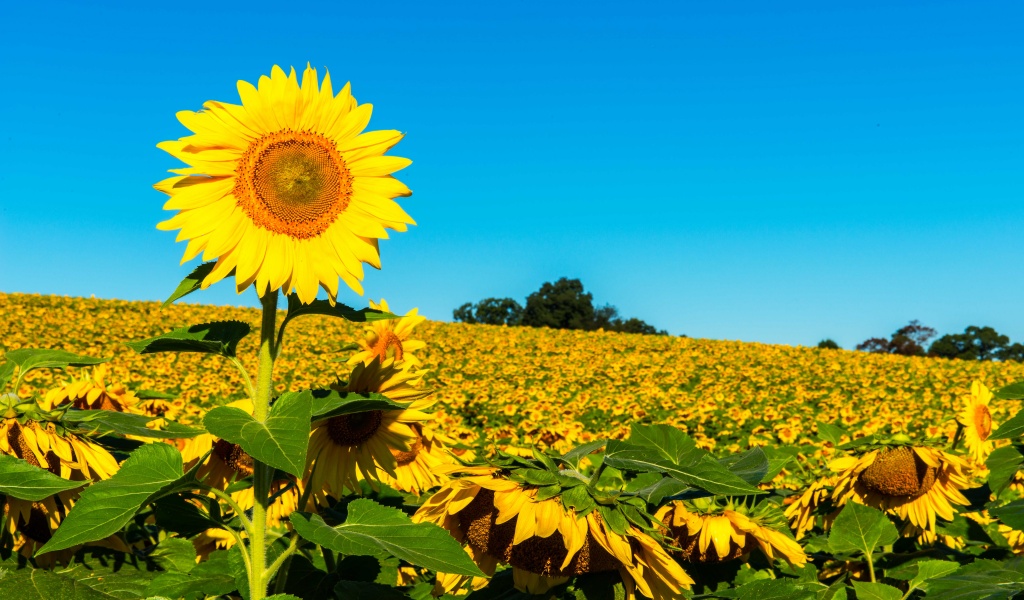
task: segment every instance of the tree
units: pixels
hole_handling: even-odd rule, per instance
[[[836,342],[829,338],[827,338],[822,340],[817,344],[817,348],[822,349],[840,349],[840,346]]]
[[[563,277],[554,283],[545,282],[540,289],[527,297],[526,306],[523,313],[522,324],[534,327],[549,327],[559,329],[592,329],[595,314],[591,294],[585,292],[579,279],[568,279]]]
[[[857,346],[856,350],[876,353],[898,354],[908,356],[925,356],[925,345],[936,333],[935,329],[922,325],[918,320],[912,320],[909,324],[899,329],[893,333],[890,339],[880,338],[870,338]]]
[[[506,325],[519,325],[522,319],[523,308],[516,300],[509,298],[487,298],[475,304],[466,303],[453,311],[453,317],[455,321],[473,324]]]
[[[1024,353],[1024,346],[1018,343],[1011,345],[1008,336],[1000,334],[991,327],[968,326],[962,334],[947,334],[936,340],[929,349],[928,354],[933,356],[966,360],[1011,360],[1020,361]]]

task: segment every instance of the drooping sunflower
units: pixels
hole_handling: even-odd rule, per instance
[[[724,507],[711,500],[694,500],[689,507],[682,501],[674,501],[660,508],[655,514],[655,519],[664,524],[675,544],[681,549],[679,556],[686,563],[713,563],[731,560],[747,555],[755,548],[759,548],[770,561],[777,556],[798,567],[806,563],[807,558],[801,546],[791,537],[783,532],[785,524],[781,514],[773,514],[772,509],[764,504],[749,507],[741,502],[737,503],[729,502]]]
[[[47,392],[39,404],[43,410],[51,410],[65,404],[71,404],[74,408],[86,410],[108,410],[120,412],[141,412],[137,407],[139,400],[135,393],[127,389],[123,384],[116,382],[106,383],[109,372],[107,365],[101,364],[93,369],[90,377],[74,381]]]
[[[966,399],[963,407],[957,416],[957,420],[963,427],[963,439],[970,455],[978,464],[982,463],[994,447],[994,443],[988,439],[994,428],[991,414],[989,408],[989,404],[994,394],[982,383],[976,380],[972,384],[970,394]]]
[[[361,362],[368,363],[378,356],[381,361],[391,357],[410,366],[417,366],[421,364],[419,359],[411,353],[426,346],[424,341],[411,339],[412,329],[427,319],[417,314],[418,309],[414,308],[400,318],[374,321],[371,326],[366,328],[365,335],[359,342],[362,349],[348,360],[349,365]],[[390,312],[387,301],[382,298],[379,304],[371,300],[369,308]]]
[[[691,587],[693,581],[652,536],[629,524],[625,534],[614,533],[595,509],[582,516],[564,506],[560,497],[537,498],[537,489],[510,480],[494,467],[461,467],[454,470],[465,476],[450,480],[421,506],[412,519],[418,522],[432,522],[448,530],[455,539],[467,546],[467,551],[482,571],[491,576],[499,563],[511,565],[515,586],[522,591],[539,595],[577,575],[617,570],[625,585],[627,598],[634,598],[637,591],[643,596],[657,600],[681,597],[682,589]],[[439,595],[463,585],[469,578],[439,572],[434,594]]]
[[[795,538],[799,540],[810,530],[815,526],[818,508],[827,501],[830,495],[829,486],[835,483],[829,479],[820,479],[815,481],[799,496],[789,496],[794,499],[783,512],[789,520],[790,527],[795,531]],[[826,517],[825,529],[829,529],[830,519]]]
[[[831,498],[838,507],[851,500],[895,514],[918,529],[935,533],[936,517],[951,521],[955,515],[952,504],[969,505],[969,500],[959,491],[970,487],[969,466],[957,456],[928,447],[897,446],[869,451],[861,457],[846,456],[832,461],[829,466],[838,476]]]
[[[380,481],[393,488],[418,495],[447,481],[448,477],[442,473],[442,465],[456,464],[456,460],[446,446],[453,441],[426,424],[413,423],[409,426],[416,436],[409,445],[408,451],[391,448],[395,461],[395,477],[382,468],[378,467],[377,477]]]
[[[376,357],[372,362],[356,364],[347,383],[338,382],[331,387],[340,392],[379,393],[397,403],[410,403],[403,409],[369,411],[332,417],[313,423],[308,453],[307,470],[312,469],[311,485],[314,498],[322,504],[328,495],[340,498],[346,487],[356,493],[360,491],[359,478],[378,481],[378,469],[398,480],[399,457],[412,458],[406,465],[413,464],[417,458],[427,459],[422,450],[422,428],[416,426],[430,421],[434,416],[424,411],[437,401],[428,397],[432,391],[418,386],[423,373],[404,369],[392,358],[382,361]]]
[[[362,262],[380,268],[378,239],[387,237],[386,229],[405,231],[408,224],[416,224],[393,199],[412,192],[391,174],[411,164],[408,159],[383,154],[404,137],[399,131],[363,131],[369,122],[372,105],[358,105],[347,83],[336,96],[328,72],[320,82],[316,70],[307,65],[300,85],[294,69],[288,74],[275,65],[269,77],[261,76],[256,87],[245,81],[237,82],[241,105],[208,100],[200,112],[180,111],[176,117],[194,134],[157,146],[189,165],[154,187],[170,196],[163,208],[179,212],[157,228],[178,231],[177,241],[188,240],[182,263],[202,254],[204,259],[218,262],[202,282],[203,289],[234,272],[238,292],[255,283],[259,295],[280,289],[287,294],[295,292],[304,304],[313,301],[321,285],[333,300],[338,294],[338,277],[361,295]]]

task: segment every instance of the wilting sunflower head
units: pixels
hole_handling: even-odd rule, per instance
[[[957,416],[957,420],[963,427],[964,441],[970,455],[976,462],[982,463],[994,447],[993,442],[988,439],[994,428],[992,417],[989,408],[989,404],[994,395],[981,381],[973,381],[971,388],[971,393],[965,400],[964,405]]]
[[[118,470],[118,462],[108,451],[88,438],[74,434],[53,423],[42,423],[30,420],[0,419],[0,453],[11,455],[66,479],[75,481],[107,479]]]
[[[850,498],[866,505],[892,512],[920,529],[934,532],[936,516],[950,521],[955,515],[951,503],[966,505],[971,504],[959,491],[970,487],[968,466],[957,456],[928,447],[913,446],[895,446],[873,450],[860,457],[844,457],[834,460],[830,465],[831,470],[838,472],[836,485],[830,497],[837,506],[843,506]]]
[[[347,361],[351,365],[360,362],[368,363],[377,358],[382,361],[392,358],[404,366],[419,366],[420,360],[411,353],[426,346],[426,342],[411,339],[412,329],[427,319],[417,314],[417,309],[415,308],[400,318],[374,321],[370,327],[366,328],[364,337],[358,341],[362,349]],[[387,302],[383,298],[379,304],[371,300],[369,308],[390,312]]]
[[[801,546],[787,533],[784,516],[774,507],[765,502],[751,507],[744,503],[727,502],[723,505],[713,501],[690,503],[674,501],[657,511],[655,518],[661,522],[668,531],[675,545],[680,548],[678,555],[682,561],[689,563],[716,563],[735,559],[748,554],[757,547],[772,561],[777,555],[795,566],[806,564],[807,558]]]
[[[336,96],[328,73],[320,82],[316,70],[307,65],[300,84],[293,68],[288,75],[276,65],[269,76],[261,76],[257,86],[239,80],[240,105],[208,101],[200,112],[180,111],[176,117],[194,134],[162,143],[157,146],[189,165],[172,171],[176,175],[154,186],[171,197],[163,207],[178,213],[158,226],[162,230],[179,230],[177,241],[188,240],[182,263],[203,254],[203,259],[218,261],[201,283],[204,288],[234,272],[238,293],[254,283],[260,296],[270,291],[295,292],[304,304],[313,301],[321,285],[333,300],[337,296],[339,277],[358,293],[362,293],[363,262],[379,268],[378,238],[387,238],[386,229],[401,231],[414,222],[393,199],[412,192],[391,174],[411,164],[408,159],[383,155],[403,137],[398,131],[363,132],[369,122],[372,106],[357,104],[347,83]]]
[[[453,537],[467,546],[467,552],[485,573],[493,574],[498,563],[511,565],[517,589],[535,594],[542,593],[574,576],[617,570],[625,583],[629,598],[635,589],[647,598],[678,598],[693,582],[650,535],[622,519],[621,532],[616,532],[595,506],[583,512],[568,507],[561,494],[539,494],[539,487],[512,481],[503,470],[491,467],[463,467],[452,469],[453,474],[465,475],[447,482],[413,515],[417,522],[432,522],[447,529]],[[464,583],[467,579],[439,574],[435,593],[448,592]]]
[[[107,410],[121,412],[140,412],[137,408],[139,400],[135,393],[127,389],[123,384],[115,382],[107,384],[106,380],[109,373],[107,365],[101,364],[93,369],[90,377],[75,381],[49,391],[40,403],[41,407],[45,410],[52,410],[67,403],[78,409]]]

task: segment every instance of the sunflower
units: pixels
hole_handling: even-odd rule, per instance
[[[978,464],[983,463],[988,454],[992,451],[994,444],[988,439],[994,429],[989,404],[993,396],[990,390],[982,383],[976,380],[972,383],[970,396],[966,400],[963,407],[957,416],[957,420],[963,427],[964,441],[970,455]]]
[[[389,357],[410,366],[419,366],[420,360],[411,353],[426,346],[425,341],[409,339],[413,328],[427,319],[417,314],[417,308],[413,309],[400,318],[374,321],[372,326],[366,328],[365,337],[359,340],[362,350],[351,357],[348,361],[349,366],[359,362],[369,363],[376,357],[383,361]],[[381,299],[380,304],[370,301],[370,308],[390,312],[386,299]]]
[[[392,410],[376,410],[337,416],[314,422],[309,445],[307,470],[312,469],[310,484],[317,501],[323,503],[329,494],[338,499],[346,488],[359,493],[359,478],[377,481],[379,469],[394,479],[398,479],[399,458],[414,458],[405,465],[414,464],[417,458],[424,460],[422,428],[416,426],[432,420],[433,414],[422,412],[437,401],[428,397],[432,391],[417,386],[423,373],[402,369],[392,357],[383,361],[376,357],[371,363],[356,363],[347,385],[339,382],[332,386],[338,392],[379,393],[396,402],[409,402],[405,408]]]
[[[715,563],[734,559],[747,555],[757,546],[770,560],[774,560],[776,554],[798,568],[807,562],[807,558],[802,548],[793,538],[779,530],[786,526],[780,522],[781,515],[773,515],[771,510],[764,504],[751,508],[742,503],[734,504],[730,502],[724,508],[709,500],[695,500],[690,507],[682,501],[674,501],[660,508],[655,514],[655,519],[664,524],[674,542],[680,549],[679,556],[687,563]]]
[[[200,112],[180,111],[176,117],[194,134],[157,146],[189,165],[154,187],[170,196],[163,208],[179,212],[157,226],[163,230],[180,230],[176,241],[189,240],[181,262],[187,262],[202,253],[204,260],[218,260],[201,284],[204,289],[234,272],[238,293],[255,282],[259,296],[281,289],[286,293],[295,292],[304,304],[313,301],[321,285],[333,301],[338,294],[338,277],[361,295],[362,262],[380,268],[378,238],[387,238],[386,229],[401,231],[414,222],[393,199],[412,192],[391,174],[411,164],[408,159],[383,155],[404,136],[398,131],[363,132],[370,119],[372,105],[355,103],[348,84],[335,96],[328,73],[320,83],[316,70],[307,65],[300,85],[294,69],[288,74],[275,65],[269,77],[261,76],[256,87],[245,81],[237,82],[241,105],[207,101]]]
[[[871,451],[860,457],[842,457],[831,462],[829,468],[838,473],[837,482],[831,497],[837,506],[842,506],[851,499],[860,503],[893,513],[919,529],[934,532],[936,517],[952,521],[954,514],[952,503],[968,506],[970,501],[959,491],[970,487],[968,465],[955,455],[926,447],[898,446]]]
[[[651,536],[632,525],[628,525],[625,535],[614,533],[595,509],[582,516],[565,507],[559,496],[537,499],[537,489],[509,480],[494,467],[463,467],[452,470],[467,476],[451,480],[425,502],[413,517],[415,522],[431,522],[447,529],[456,540],[467,545],[467,551],[482,571],[492,576],[499,563],[511,565],[516,589],[535,594],[543,593],[577,575],[617,570],[625,585],[627,598],[634,598],[634,592],[656,600],[680,597],[683,588],[689,588],[694,582]],[[465,583],[469,578],[439,573],[434,594],[446,593]]]
[[[391,451],[395,461],[395,476],[391,476],[385,469],[378,467],[377,476],[378,480],[393,488],[418,495],[447,481],[448,477],[441,472],[441,466],[457,463],[455,459],[445,446],[453,441],[425,424],[414,423],[409,426],[416,436],[409,445],[408,452],[393,447]]]
[[[40,407],[44,410],[52,410],[57,407],[66,404],[71,404],[75,409],[92,410],[108,410],[120,412],[141,412],[137,407],[139,400],[135,393],[129,390],[121,383],[105,383],[109,371],[107,365],[98,365],[92,372],[91,377],[75,381],[49,391],[40,403]]]

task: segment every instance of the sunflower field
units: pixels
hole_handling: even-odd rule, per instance
[[[308,66],[302,76],[275,67],[255,85],[240,81],[238,105],[212,101],[176,116],[192,134],[158,145],[185,164],[157,185],[174,215],[158,226],[187,241],[182,262],[203,259],[162,304],[0,293],[0,503],[0,598],[211,598],[552,599],[792,598],[813,600],[1008,599],[1024,592],[1024,364],[958,361],[662,336],[438,323],[380,300],[357,310],[338,301],[344,290],[362,293],[363,264],[381,268],[378,241],[414,222],[394,200],[412,193],[392,175],[410,161],[386,154],[402,137],[395,131],[365,131],[372,110]],[[215,283],[257,295],[259,310],[186,304]]]

